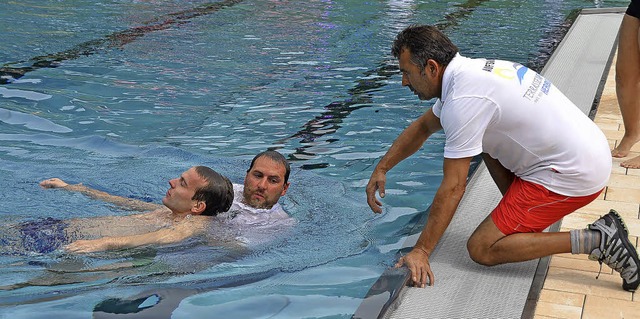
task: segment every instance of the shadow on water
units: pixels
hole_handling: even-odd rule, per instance
[[[456,6],[457,7],[456,11],[445,15],[443,22],[439,22],[434,24],[439,29],[443,31],[447,30],[447,29],[456,27],[461,23],[459,22],[463,20],[473,13],[476,8],[481,6],[483,3],[489,0],[472,0]]]

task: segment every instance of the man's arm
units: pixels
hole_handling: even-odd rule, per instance
[[[44,180],[40,182],[40,186],[44,188],[62,188],[69,191],[79,192],[91,198],[110,203],[121,207],[127,209],[141,212],[155,210],[164,206],[156,204],[109,194],[105,192],[96,190],[88,187],[82,184],[75,184],[71,185],[58,178],[49,178],[51,179]]]
[[[382,203],[376,198],[375,193],[377,189],[379,191],[380,197],[384,197],[385,193],[386,173],[397,164],[419,150],[427,139],[434,133],[442,129],[439,118],[436,117],[431,108],[415,121],[401,133],[381,160],[376,166],[372,173],[366,189],[368,204],[375,213],[382,213],[381,207]]]
[[[426,224],[416,244],[410,253],[400,259],[396,265],[396,268],[406,264],[412,274],[412,279],[415,286],[424,287],[427,283],[427,276],[429,279],[429,285],[434,284],[434,276],[431,270],[429,262],[429,258],[435,247],[449,225],[462,198],[465,191],[466,181],[471,160],[471,157],[456,159],[444,159],[444,173],[443,180],[435,195]]]
[[[186,220],[172,227],[148,233],[128,236],[106,237],[90,240],[77,240],[65,246],[65,250],[72,253],[85,253],[110,250],[122,249],[154,244],[158,245],[176,243],[201,233],[204,229],[204,225],[205,221],[188,221]],[[209,218],[203,217],[192,216],[191,219],[200,218]]]

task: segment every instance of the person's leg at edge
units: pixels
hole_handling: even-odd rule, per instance
[[[623,120],[625,131],[623,138],[620,142],[612,151],[612,156],[620,158],[628,155],[632,146],[640,140],[640,55],[639,36],[640,20],[632,16],[625,14],[620,28],[618,50],[618,55],[616,65],[616,93]],[[622,167],[636,168],[640,168],[640,156],[621,163]]]
[[[497,227],[489,215],[476,229],[468,241],[468,248],[471,258],[479,264],[490,266],[505,263],[524,261],[544,257],[553,254],[571,252],[571,242],[569,233],[518,233],[507,236]],[[515,175],[501,164],[498,160],[483,152],[482,158],[489,171],[491,176],[503,195],[505,195],[515,179]]]
[[[571,252],[571,241],[569,232],[525,233],[516,233],[508,235],[503,234],[495,224],[489,215],[476,229],[468,241],[468,248],[471,258],[476,262],[483,265],[490,266],[506,263],[519,262],[540,258],[555,254]]]
[[[469,239],[468,247],[471,258],[478,263],[490,266],[504,263],[524,261],[561,253],[590,253],[601,244],[599,231],[587,229],[572,232],[542,232],[545,228],[578,209],[591,202],[599,196],[600,192],[586,196],[576,197],[571,197],[550,192],[543,186],[515,178],[507,192],[494,210],[476,229]]]
[[[593,201],[600,193],[579,197],[569,197],[549,192],[541,186],[516,178],[510,188],[496,208],[476,229],[469,239],[467,245],[470,256],[477,263],[488,266],[514,262],[526,261],[560,253],[589,254],[589,259],[605,263],[620,274],[623,279],[622,289],[634,292],[640,284],[640,260],[635,248],[628,238],[628,230],[619,214],[613,210],[585,228],[573,230],[569,232],[542,232],[545,228],[566,215]]]

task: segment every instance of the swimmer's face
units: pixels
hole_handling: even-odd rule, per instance
[[[410,49],[403,49],[399,57],[399,67],[402,73],[402,85],[408,87],[414,94],[418,96],[420,100],[429,100],[436,97],[440,97],[440,68],[434,60],[427,60],[427,64],[423,70],[417,65],[411,61]]]
[[[272,207],[276,204],[281,196],[285,195],[290,183],[285,183],[285,178],[286,168],[280,163],[276,162],[265,156],[263,156],[255,160],[253,167],[247,173],[244,182],[244,186],[243,197],[246,204],[255,208],[263,208],[268,209]]]
[[[199,201],[193,200],[196,190],[207,185],[207,183],[205,179],[199,175],[193,166],[179,177],[169,181],[170,187],[162,201],[164,205],[170,209],[175,213],[188,214],[198,214],[202,212],[199,211],[200,205],[205,203]]]

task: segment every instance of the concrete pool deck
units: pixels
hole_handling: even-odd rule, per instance
[[[600,267],[598,263],[587,259],[586,255],[563,254],[532,261],[491,267],[475,265],[466,254],[466,240],[475,227],[501,198],[484,165],[480,165],[470,178],[466,193],[451,224],[434,252],[431,265],[436,275],[436,285],[422,289],[403,286],[407,279],[406,272],[390,271],[378,280],[353,318],[640,318],[640,293],[625,292],[621,287],[622,279],[604,264],[599,279],[595,279]],[[615,93],[615,51],[618,30],[625,8],[586,9],[581,12],[541,73],[563,91],[585,114],[590,115],[606,135],[612,149],[622,137],[624,131]],[[583,228],[613,208],[623,216],[629,229],[631,241],[637,246],[640,235],[640,170],[628,170],[618,166],[622,159],[614,159],[609,185],[597,200],[550,227],[550,231],[565,231],[576,228]],[[412,247],[419,232],[408,237],[403,247]],[[636,145],[631,156],[640,155],[640,145]]]

